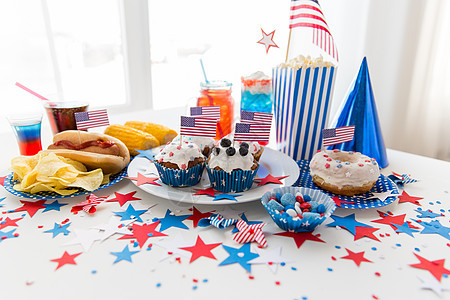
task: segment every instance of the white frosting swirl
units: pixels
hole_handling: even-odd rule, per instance
[[[215,147],[220,149],[218,154],[216,156],[216,150],[214,149],[208,160],[208,165],[212,170],[216,167],[220,168],[226,172],[230,173],[236,169],[246,170],[250,170],[254,164],[254,160],[253,156],[249,151],[246,156],[241,156],[239,152],[239,147],[234,147],[236,151],[234,155],[232,156],[227,155],[226,150],[227,149],[232,147],[223,147],[219,145]]]
[[[196,144],[189,142],[183,142],[180,146],[180,143],[172,142],[166,145],[159,153],[155,155],[155,160],[160,163],[163,162],[170,162],[176,164],[181,169],[186,169],[190,161],[194,161],[195,158],[204,157],[201,152],[200,148]]]
[[[360,187],[366,184],[376,181],[380,175],[379,165],[377,164],[376,160],[357,152],[351,152],[335,150],[323,150],[316,153],[313,157],[310,163],[310,172],[312,176],[316,175],[322,178],[328,183],[336,186],[340,188],[347,185],[351,186]]]

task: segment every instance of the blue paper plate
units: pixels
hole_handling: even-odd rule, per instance
[[[127,168],[125,168],[120,172],[110,176],[110,182],[102,185],[97,189],[93,191],[87,191],[83,189],[77,189],[76,188],[77,192],[73,194],[64,196],[53,192],[40,192],[34,194],[26,192],[20,192],[13,189],[14,184],[16,184],[18,180],[13,180],[13,173],[11,173],[5,178],[4,182],[4,186],[6,190],[12,194],[22,198],[41,199],[50,199],[69,198],[92,193],[99,190],[106,188],[122,180],[127,174]]]
[[[298,186],[321,190],[323,192],[331,197],[337,197],[342,201],[339,207],[343,208],[360,209],[364,209],[382,207],[390,204],[396,200],[398,196],[393,196],[387,197],[385,201],[377,199],[365,200],[373,195],[370,192],[379,193],[391,191],[398,195],[398,189],[395,183],[387,177],[381,174],[374,186],[370,191],[364,194],[356,195],[351,197],[347,196],[337,195],[322,189],[313,182],[310,174],[309,165],[309,161],[305,160],[302,160],[297,162],[299,166],[300,172],[299,178],[293,186]]]

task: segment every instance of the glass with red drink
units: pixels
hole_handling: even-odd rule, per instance
[[[10,115],[7,117],[10,124],[15,134],[21,155],[30,156],[37,154],[42,149],[41,140],[41,126],[42,114],[37,113],[35,114],[26,114]]]
[[[88,102],[74,101],[69,102],[52,102],[44,104],[53,134],[56,134],[63,131],[68,130],[76,130],[77,128],[74,113],[87,111],[88,106]]]

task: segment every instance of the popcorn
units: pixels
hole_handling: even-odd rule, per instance
[[[310,55],[306,56],[300,55],[290,60],[286,63],[281,63],[278,67],[285,68],[291,68],[295,69],[306,68],[313,67],[311,68],[322,67],[330,67],[335,66],[332,62],[324,61],[322,55],[318,57],[313,59]]]

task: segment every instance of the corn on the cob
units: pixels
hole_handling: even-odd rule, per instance
[[[150,149],[156,147],[160,145],[159,141],[152,135],[137,129],[127,126],[115,124],[116,125],[111,125],[106,128],[104,133],[108,135],[112,136],[122,141],[127,147],[131,155],[137,155],[140,153],[135,150],[145,150]]]
[[[177,132],[163,125],[140,121],[129,121],[125,123],[125,125],[126,126],[132,127],[136,129],[141,130],[154,136],[159,141],[161,145],[163,145],[173,140],[173,138],[177,136]]]

